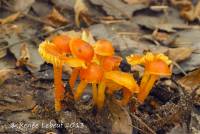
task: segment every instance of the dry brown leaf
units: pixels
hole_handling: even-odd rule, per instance
[[[123,0],[128,4],[147,4],[151,1],[148,0]]]
[[[189,91],[191,91],[191,89],[193,89],[200,85],[200,68],[190,73],[186,76],[182,78],[178,81],[183,87]]]
[[[158,41],[166,41],[170,38],[169,34],[162,32],[153,32],[152,36],[154,36],[152,37]]]
[[[4,24],[13,22],[14,21],[20,17],[21,13],[19,12],[12,14],[9,16],[2,19],[0,19],[0,24]]]
[[[62,34],[65,34],[72,38],[81,38],[81,32],[79,31],[70,30],[70,31],[63,32]]]
[[[84,0],[76,0],[76,2],[74,6],[75,16],[75,22],[78,27],[80,27],[80,20],[81,14],[88,14],[88,9],[85,3],[84,4]]]
[[[19,67],[27,66],[32,68],[36,68],[36,66],[30,63],[30,54],[27,44],[22,44],[21,48],[20,49],[20,56],[18,60],[17,58],[16,66]]]
[[[200,1],[197,1],[199,2],[195,5],[192,4],[192,1],[188,0],[171,0],[171,3],[175,6],[177,6],[180,10],[180,16],[188,20],[189,21],[194,21],[196,19],[200,19]]]
[[[35,1],[36,0],[12,0],[10,4],[14,6],[13,7],[14,11],[24,11],[22,12],[27,13],[31,7],[32,5]]]
[[[2,85],[5,81],[6,80],[10,77],[13,76],[11,75],[15,73],[16,72],[12,69],[1,69],[0,72],[0,85]]]
[[[52,132],[48,132],[45,134],[56,134],[58,133]]]
[[[7,50],[5,49],[1,50],[0,51],[0,59],[6,56],[7,52]],[[3,42],[0,42],[0,49],[1,49],[7,46],[7,44]]]
[[[53,23],[59,26],[62,25],[66,24],[67,22],[68,24],[68,20],[60,13],[59,12],[59,11],[54,8],[53,8],[52,12],[47,16],[48,20],[52,21],[50,22]]]
[[[95,42],[95,40],[91,32],[87,29],[83,29],[82,32],[82,38],[81,36],[82,40],[83,40],[89,43],[90,44],[94,44]]]
[[[109,105],[109,109],[111,113],[112,117],[112,134],[132,134],[132,122],[128,112],[125,108],[121,107],[120,107],[117,105],[113,103],[110,103]]]
[[[192,53],[192,49],[190,48],[182,47],[178,47],[180,48],[169,48],[169,51],[168,49],[167,54],[170,58],[171,59],[176,62],[180,62],[185,60],[189,58],[190,57]]]

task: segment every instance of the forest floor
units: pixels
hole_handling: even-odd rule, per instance
[[[180,134],[200,134],[200,1],[196,0],[77,0],[75,1],[69,0],[2,0],[0,2],[0,133],[5,134],[66,134],[70,133],[81,134],[107,133],[118,134]],[[73,36],[81,36],[81,29],[87,29],[96,40],[101,39],[106,39],[112,41],[116,54],[124,58],[131,54],[142,54],[149,51],[156,53],[162,53],[168,56],[173,62],[173,73],[171,77],[163,78],[156,82],[153,89],[148,97],[143,104],[138,104],[134,96],[126,107],[121,107],[115,104],[109,96],[103,109],[100,113],[92,104],[90,86],[83,95],[80,101],[76,102],[72,99],[66,96],[62,102],[63,107],[61,112],[56,113],[54,109],[54,79],[52,65],[44,62],[41,58],[38,52],[38,47],[42,40],[49,39],[57,34],[67,34]],[[139,72],[141,68],[131,68],[124,59],[120,66],[121,70],[132,73],[139,83],[141,79]],[[66,92],[70,92],[68,81],[72,69],[66,67],[63,71],[63,80],[66,88]],[[119,92],[115,97],[121,97]]]

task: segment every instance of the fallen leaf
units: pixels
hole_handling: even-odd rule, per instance
[[[48,20],[52,23],[58,25],[58,26],[63,25],[67,23],[68,23],[68,21],[64,16],[59,13],[59,11],[54,8],[53,8],[52,12],[47,16]]]
[[[176,62],[180,62],[185,60],[189,58],[190,58],[190,57],[192,54],[192,50],[193,49],[184,47],[180,47],[178,48],[169,48],[168,52],[167,50],[167,56],[168,54],[169,58]]]
[[[80,23],[81,15],[84,14],[88,14],[88,9],[85,3],[84,4],[84,0],[76,0],[76,2],[74,6],[75,16],[75,22],[78,27],[80,27]]]
[[[38,71],[40,68],[40,64],[41,66],[44,62],[41,58],[38,52],[38,48],[32,44],[31,43],[27,43],[27,48],[24,49],[24,50],[20,48],[20,47],[16,45],[11,47],[10,50],[14,55],[19,62],[20,58],[24,60],[21,61],[23,61],[22,63],[25,61],[25,63],[24,63],[28,69],[32,72]],[[27,57],[26,54],[29,55],[30,55],[27,62],[26,61]],[[22,65],[24,64],[22,64],[20,64]]]
[[[45,134],[56,134],[58,133],[52,132],[48,132]]]
[[[4,24],[13,22],[14,21],[20,17],[21,13],[20,12],[16,12],[18,13],[15,13],[5,18],[1,19],[0,20],[0,24]]]
[[[43,1],[38,1],[32,4],[34,5],[31,6],[33,10],[39,17],[43,17],[50,13],[52,11],[53,5],[49,4],[49,2]]]
[[[199,36],[200,34],[200,30],[195,30],[189,29],[191,30],[179,31],[179,32],[178,36],[173,45],[173,46],[178,47],[182,47],[191,48],[193,51],[190,57],[186,60],[179,63],[179,64],[184,71],[186,72],[191,71],[197,69],[200,65],[200,59],[199,61],[200,53],[200,40]],[[180,71],[178,69],[174,68],[174,73],[180,73]]]
[[[184,18],[189,21],[193,21],[200,18],[200,1],[197,1],[199,2],[195,5],[193,5],[192,1],[186,0],[180,0],[182,1],[178,0],[171,0],[171,3],[175,6],[177,6],[180,10],[180,16]]]
[[[186,76],[185,76],[177,81],[180,83],[186,90],[191,92],[192,90],[193,89],[200,85],[200,68],[198,68],[198,69],[193,71]]]
[[[19,59],[17,59],[16,65],[17,67],[21,67],[27,65],[28,65],[28,63],[30,59],[30,55],[29,51],[27,47],[27,44],[22,44],[20,48],[20,55]]]
[[[28,12],[32,5],[35,1],[36,0],[15,0],[11,1],[14,2],[10,4],[13,5],[13,10],[16,11],[22,11],[26,13],[27,12]]]
[[[116,18],[120,18],[120,19],[125,17],[126,18],[130,19],[132,16],[132,15],[135,11],[143,9],[147,7],[147,5],[142,4],[130,5],[126,4],[120,0],[90,0],[91,2],[92,3],[99,6],[103,6],[102,7],[106,12],[107,14],[115,17]]]
[[[200,2],[198,2],[196,6],[193,6],[193,4],[190,10],[187,9],[186,11],[185,8],[181,10],[183,11],[180,12],[180,16],[181,16],[190,21],[193,21],[197,19],[200,19]]]
[[[81,38],[81,32],[79,31],[69,30],[71,31],[62,32],[62,34],[65,34],[72,38]]]
[[[125,108],[121,107],[120,107],[117,105],[113,103],[111,104],[109,104],[109,109],[112,116],[111,118],[112,120],[112,133],[115,134],[132,134],[132,122],[131,117],[130,117],[128,112]]]
[[[89,43],[90,44],[94,44],[95,42],[95,40],[91,32],[87,29],[83,29],[82,32],[82,37],[81,35],[82,40],[83,40]]]
[[[6,56],[7,53],[7,49],[2,49],[4,50],[0,50],[0,59]],[[7,46],[7,44],[3,42],[1,42],[0,45],[0,49],[1,49]]]
[[[73,9],[74,6],[76,1],[74,0],[51,0],[52,3],[57,7],[61,9],[71,9],[69,10]]]
[[[15,68],[16,61],[14,57],[15,56],[6,55],[5,57],[0,59],[0,69],[9,68]]]
[[[0,69],[0,85],[2,85],[5,81],[6,80],[12,76],[15,72],[13,69]]]
[[[158,41],[167,41],[170,37],[168,33],[160,32],[159,33],[156,29],[156,32],[153,32],[152,37],[153,35],[154,39],[156,39]]]
[[[0,113],[2,113],[8,111],[16,111],[29,110],[33,108],[35,106],[36,102],[34,99],[33,91],[28,90],[30,87],[25,84],[25,79],[23,79],[24,82],[19,83],[19,80],[12,81],[11,83],[5,83],[1,86],[0,87],[0,101],[1,99],[0,108]]]

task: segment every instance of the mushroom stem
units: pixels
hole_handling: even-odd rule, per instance
[[[93,103],[96,104],[97,102],[97,88],[96,83],[92,83],[92,89],[93,99]]]
[[[73,69],[69,82],[69,84],[72,91],[74,88],[75,82],[78,76],[79,70],[80,69],[75,69],[77,68]]]
[[[98,88],[98,94],[97,103],[97,107],[99,110],[102,109],[102,108],[104,104],[105,96],[105,92],[106,84],[104,80],[102,80],[99,85]]]
[[[86,86],[87,86],[88,83],[83,80],[79,83],[79,84],[76,91],[75,90],[74,98],[76,101],[80,99],[81,96],[84,91]]]
[[[119,101],[117,101],[118,104],[122,106],[128,105],[127,104],[129,101],[132,94],[128,89],[124,88],[122,89],[123,91],[123,98]]]
[[[61,103],[60,101],[64,98],[64,94],[65,90],[62,82],[62,65],[58,66],[54,66],[53,69],[54,67],[54,84],[55,88],[54,92],[55,100],[55,111],[60,111],[61,109]]]
[[[143,89],[146,84],[148,81],[150,77],[149,73],[145,71],[142,78],[140,85],[140,89]]]
[[[150,92],[155,82],[158,78],[158,75],[150,75],[150,77],[147,83],[144,87],[143,90],[142,88],[137,97],[139,102],[143,103],[146,98]]]

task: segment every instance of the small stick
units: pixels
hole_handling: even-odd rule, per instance
[[[146,123],[139,118],[133,114],[130,115],[135,118],[137,120],[149,130],[152,134],[156,134],[156,132],[149,127]]]
[[[187,74],[177,62],[173,61],[172,63],[185,75],[183,76],[187,76]]]
[[[125,20],[100,20],[101,23],[108,24],[121,23],[125,22]]]
[[[158,11],[156,10],[164,10],[168,9],[168,6],[162,5],[160,6],[150,6],[150,9]]]

